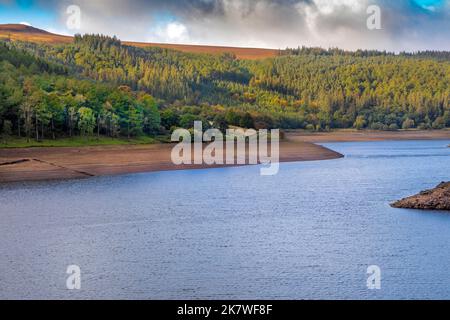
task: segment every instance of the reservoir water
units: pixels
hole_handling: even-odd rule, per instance
[[[390,141],[385,142],[332,143],[324,145],[343,154],[345,158],[336,160],[282,164],[278,176],[259,176],[259,167],[248,167],[137,174],[112,177],[98,177],[86,180],[12,184],[0,186],[0,298],[5,299],[59,299],[114,298],[137,299],[450,299],[450,213],[393,209],[388,204],[393,201],[450,180],[450,141]],[[81,290],[67,290],[68,265],[78,265],[81,270]],[[381,290],[367,289],[367,268],[373,264],[381,268]]]

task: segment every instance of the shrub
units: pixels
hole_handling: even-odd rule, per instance
[[[2,139],[3,139],[5,144],[7,144],[7,142],[12,134],[12,125],[11,121],[7,120],[6,119],[3,123],[2,134]]]
[[[394,131],[400,130],[399,129],[398,125],[394,123],[395,124],[391,124],[389,127],[389,130]]]
[[[402,129],[410,129],[415,127],[415,123],[413,119],[408,118],[403,122],[402,127]]]
[[[446,124],[444,118],[442,117],[438,117],[433,123],[432,125],[433,129],[441,129],[445,128]]]

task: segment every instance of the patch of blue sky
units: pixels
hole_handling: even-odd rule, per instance
[[[414,0],[418,5],[424,8],[438,7],[442,5],[444,2],[444,0]]]
[[[20,0],[13,2],[0,4],[0,24],[13,23],[20,23],[25,22],[37,27],[43,28],[47,28],[54,24],[57,17],[55,13],[47,8],[42,8],[35,2],[31,0]]]
[[[171,12],[165,10],[163,11],[157,11],[152,14],[152,24],[157,26],[164,25],[165,25],[172,22],[177,21],[177,17],[172,14]]]

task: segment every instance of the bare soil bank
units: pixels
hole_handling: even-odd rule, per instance
[[[189,165],[175,166],[171,160],[171,152],[173,145],[167,144],[158,144],[156,145],[85,147],[75,148],[35,148],[13,149],[0,149],[0,183],[11,182],[82,178],[97,176],[172,170],[211,168],[207,165]],[[310,161],[335,159],[343,157],[343,155],[313,143],[364,141],[403,140],[450,139],[450,130],[428,131],[398,131],[394,132],[360,131],[343,130],[334,132],[322,133],[311,133],[303,131],[289,131],[286,136],[287,140],[280,143],[280,162]]]
[[[316,133],[312,133],[304,131],[299,131],[293,130],[288,132],[288,136],[290,140],[295,141],[310,142],[315,143],[338,142],[372,141],[395,140],[443,140],[450,139],[450,130],[428,130],[424,131],[418,130],[396,131],[377,131],[365,130],[361,131],[351,130],[342,130],[330,132]]]
[[[95,176],[112,175],[145,172],[191,169],[212,168],[207,165],[187,165],[175,166],[171,160],[171,152],[174,145],[164,144],[155,145],[85,147],[79,148],[35,148],[13,149],[0,149],[0,183],[26,181],[84,178]],[[280,162],[323,160],[340,158],[342,155],[326,148],[311,143],[283,141],[280,145]]]

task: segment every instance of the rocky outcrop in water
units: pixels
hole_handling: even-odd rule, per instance
[[[395,208],[419,209],[424,210],[446,210],[450,211],[450,182],[443,182],[436,187],[436,188],[429,190],[424,191],[417,195],[403,199],[392,204],[391,206]]]

